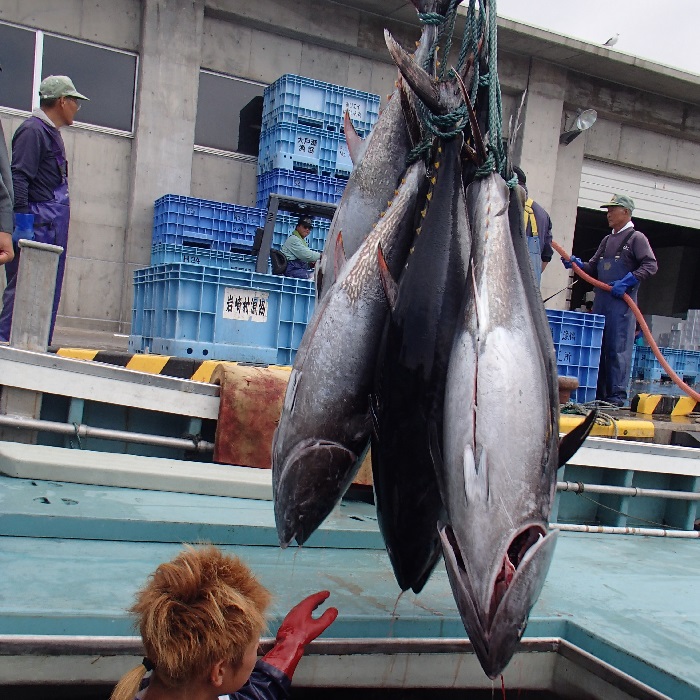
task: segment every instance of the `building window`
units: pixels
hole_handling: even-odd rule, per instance
[[[202,70],[200,72],[197,115],[195,130],[195,145],[253,156],[258,156],[259,143],[262,115],[263,93],[265,85]]]
[[[91,100],[83,103],[75,123],[132,133],[138,56],[135,54],[43,32],[0,23],[0,64],[4,70],[0,74],[0,106],[27,112],[38,105],[38,89],[40,80],[50,75],[69,75],[78,90]]]
[[[32,108],[32,92],[34,69],[35,43],[35,32],[30,30],[0,23],[0,65],[2,69],[0,76],[0,105],[10,108],[29,112]]]

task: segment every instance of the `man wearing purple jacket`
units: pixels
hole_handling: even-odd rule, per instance
[[[40,106],[15,132],[12,143],[12,181],[14,189],[14,228],[13,237],[15,258],[5,266],[7,281],[0,318],[0,341],[9,341],[11,328],[17,276],[20,258],[18,242],[22,238],[31,238],[36,241],[64,247],[59,260],[49,339],[50,344],[53,333],[60,296],[66,260],[70,211],[68,184],[68,167],[64,144],[58,129],[72,124],[82,101],[89,99],[77,91],[71,79],[66,76],[49,76],[42,81],[39,88]]]
[[[636,302],[639,283],[655,274],[658,268],[657,261],[647,237],[636,229],[631,218],[635,203],[629,196],[615,194],[609,202],[600,206],[607,209],[607,221],[612,231],[601,242],[593,257],[586,263],[574,256],[563,264],[569,269],[573,262],[585,272],[612,287],[610,292],[596,290],[592,312],[604,315],[605,319],[596,398],[621,407],[626,403],[635,330],[635,317],[623,297],[626,292]]]

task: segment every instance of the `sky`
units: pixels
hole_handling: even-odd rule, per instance
[[[700,0],[497,0],[497,15],[573,37],[578,38],[593,44],[602,44],[615,34],[619,34],[619,39],[613,50],[643,58],[692,73],[700,74],[700,52],[697,47],[700,36]]]

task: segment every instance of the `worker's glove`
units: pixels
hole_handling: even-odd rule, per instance
[[[34,240],[34,214],[28,213],[14,213],[14,219],[15,227],[12,236],[13,243],[16,245],[19,240],[25,239]]]
[[[577,257],[572,255],[568,260],[563,257],[561,259],[563,264],[567,269],[571,269],[574,262],[579,268],[583,268],[584,264],[582,260]]]
[[[611,293],[613,297],[620,298],[627,292],[629,288],[633,287],[639,282],[632,272],[628,272],[622,279],[616,281],[612,283]]]
[[[327,610],[318,618],[313,618],[311,613],[330,596],[329,591],[321,591],[306,598],[291,609],[284,619],[277,633],[275,646],[263,657],[264,661],[282,671],[291,679],[294,672],[303,654],[305,646],[328,628],[335,620],[338,614],[338,610],[332,607]]]

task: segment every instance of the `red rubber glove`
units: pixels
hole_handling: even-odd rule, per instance
[[[316,638],[334,622],[338,614],[338,610],[332,606],[316,619],[312,617],[312,612],[322,604],[330,595],[330,591],[321,591],[307,597],[291,609],[284,619],[277,633],[275,646],[262,659],[282,671],[291,679],[304,651],[305,645]]]

